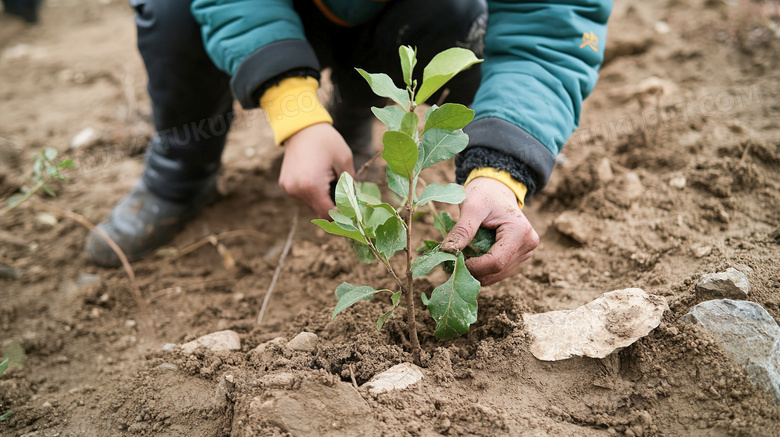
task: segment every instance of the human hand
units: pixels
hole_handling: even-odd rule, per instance
[[[442,250],[449,252],[455,252],[464,249],[474,237],[480,226],[490,229],[496,229],[496,241],[487,254],[466,260],[466,265],[470,272],[483,286],[490,285],[517,273],[520,263],[528,260],[539,243],[539,237],[519,207],[514,192],[501,182],[490,178],[480,177],[471,181],[466,188],[466,197],[460,207],[460,218],[442,243]]]
[[[336,206],[329,195],[330,183],[338,178],[343,171],[355,175],[352,152],[342,137],[333,126],[327,123],[318,123],[301,130],[287,139],[285,143],[285,152],[279,178],[279,186],[291,196],[301,201],[314,211],[320,218],[329,219],[328,210]]]

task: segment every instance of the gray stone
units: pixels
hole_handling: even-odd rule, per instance
[[[177,350],[178,346],[177,344],[172,343],[168,343],[163,346],[163,352],[167,354],[167,353],[171,353]]]
[[[733,361],[746,369],[753,383],[770,392],[780,403],[780,327],[766,310],[760,305],[754,302],[723,299],[721,300],[712,300],[698,304],[679,320],[685,323],[694,324],[710,335],[731,357]]]
[[[18,269],[12,266],[0,262],[0,278],[4,278],[16,280],[20,277],[20,273]]]
[[[419,367],[411,363],[401,363],[375,376],[370,381],[362,386],[366,388],[372,393],[380,394],[386,392],[404,389],[418,382],[423,379],[423,373]]]
[[[668,308],[666,301],[663,297],[648,294],[637,287],[605,293],[595,300],[574,310],[555,311],[538,314],[523,314],[524,327],[531,337],[530,351],[536,358],[546,361],[555,361],[577,356],[586,356],[596,358],[604,358],[614,351],[630,345],[650,332],[659,325],[663,314]]]
[[[749,280],[746,275],[734,268],[728,268],[725,272],[710,274],[705,274],[696,282],[695,287],[697,299],[701,300],[720,299],[725,298],[743,300],[747,298],[750,288]]]
[[[70,149],[79,149],[92,147],[100,141],[100,135],[97,130],[91,127],[87,127],[82,130],[73,137],[70,144]]]
[[[297,335],[289,342],[287,344],[287,348],[294,351],[308,352],[312,352],[316,351],[317,345],[319,340],[317,335],[313,333],[307,332],[302,332]]]
[[[198,347],[203,347],[215,352],[224,351],[241,350],[241,345],[240,338],[236,332],[229,330],[224,330],[205,335],[193,341],[186,343],[181,346],[181,351],[186,354],[193,354]]]

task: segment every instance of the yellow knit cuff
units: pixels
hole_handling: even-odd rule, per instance
[[[519,182],[512,178],[509,172],[504,170],[498,170],[488,167],[483,167],[472,170],[463,186],[465,187],[473,180],[480,177],[487,177],[502,182],[513,191],[517,198],[520,209],[522,209],[524,205],[524,200],[527,193],[527,188],[523,183]]]
[[[318,81],[311,77],[293,77],[284,79],[277,85],[266,90],[260,100],[260,105],[264,110],[273,133],[275,144],[280,145],[291,136],[304,128],[323,122],[332,124],[332,119],[325,107],[321,103],[317,95]]]

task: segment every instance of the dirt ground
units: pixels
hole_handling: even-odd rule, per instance
[[[585,104],[581,124],[565,150],[549,186],[525,210],[543,241],[520,275],[482,290],[479,320],[466,337],[448,341],[433,338],[433,320],[420,310],[425,380],[410,390],[360,399],[340,392],[353,377],[359,384],[411,356],[402,318],[391,319],[379,333],[372,326],[389,301],[362,302],[330,322],[338,283],[391,284],[381,266],[362,266],[346,251],[346,244],[319,233],[305,210],[262,328],[254,322],[277,263],[296,205],[276,186],[279,153],[262,118],[240,124],[231,135],[219,181],[226,200],[208,209],[170,245],[179,249],[210,234],[236,230],[256,230],[258,235],[222,239],[237,265],[229,269],[210,243],[176,260],[156,255],[133,265],[149,314],[139,306],[124,271],[91,266],[82,250],[87,230],[68,219],[48,223],[32,206],[43,203],[80,213],[97,224],[141,173],[144,141],[152,131],[144,68],[137,52],[131,10],[123,0],[48,0],[39,26],[28,26],[2,15],[0,21],[0,196],[18,187],[31,167],[31,155],[42,147],[53,147],[77,162],[69,183],[56,185],[57,198],[39,197],[0,220],[0,260],[21,272],[18,279],[0,278],[0,343],[13,365],[0,380],[0,413],[13,410],[12,418],[0,424],[0,434],[38,436],[169,435],[173,436],[288,435],[298,425],[314,430],[308,435],[475,435],[780,436],[780,408],[703,333],[677,320],[696,302],[693,285],[699,275],[734,267],[746,273],[751,283],[750,300],[762,304],[776,320],[780,319],[780,8],[777,3],[705,0],[617,1],[610,22],[606,59],[597,88]],[[552,363],[538,361],[530,354],[521,314],[575,308],[607,291],[635,286],[666,298],[670,307],[661,325],[644,339],[604,360],[584,358]],[[223,328],[239,332],[243,349],[233,352],[163,353],[164,343],[182,343]],[[291,338],[303,330],[320,335],[317,352],[291,352],[275,346],[254,352],[257,345],[277,337]],[[90,126],[101,138],[85,150],[69,151],[70,138]],[[453,179],[451,162],[430,169],[428,179]],[[260,413],[275,398],[286,419]],[[421,279],[418,286],[431,291],[434,283]],[[226,389],[225,374],[234,378]]]

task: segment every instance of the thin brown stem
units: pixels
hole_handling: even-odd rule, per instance
[[[355,179],[362,182],[362,177],[367,171],[382,154],[384,149],[381,149],[375,153],[369,160],[360,167],[356,174]]]
[[[406,207],[407,211],[407,236],[406,253],[407,257],[406,276],[406,286],[404,291],[407,299],[407,319],[408,327],[412,349],[413,360],[416,365],[421,365],[421,350],[418,338],[415,316],[415,302],[413,281],[412,268],[412,253],[411,242],[413,217],[414,187],[414,178],[412,174],[409,179],[409,194]]]
[[[83,226],[97,235],[105,242],[118,257],[131,283],[137,303],[141,312],[142,317],[147,328],[154,334],[154,325],[152,321],[148,307],[144,299],[136,279],[134,271],[122,249],[117,244],[106,232],[92,224],[88,219],[81,215],[71,211],[61,209],[51,205],[33,204],[31,208],[49,212],[72,220]]]
[[[270,298],[284,265],[285,259],[289,252],[295,232],[297,227],[299,214],[299,210],[296,208],[293,218],[293,222],[284,247],[270,285],[265,296],[257,321],[258,326],[262,323]]]

